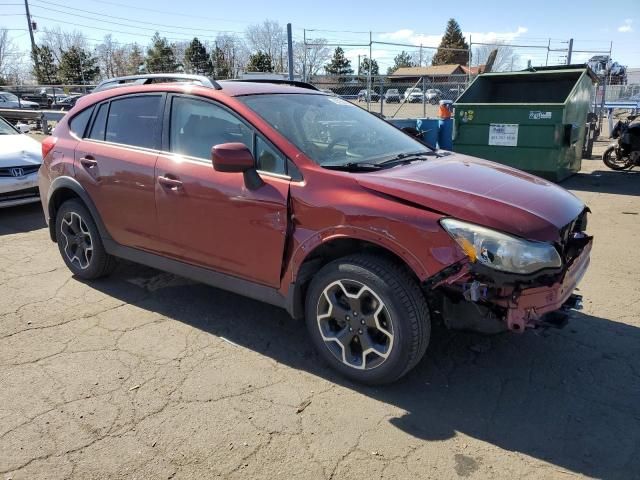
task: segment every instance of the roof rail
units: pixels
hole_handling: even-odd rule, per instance
[[[313,90],[319,91],[319,89],[313,85],[309,83],[300,81],[293,80],[277,79],[234,79],[230,80],[236,82],[259,83],[284,84],[308,89]]]
[[[126,86],[173,82],[193,83],[218,90],[222,88],[219,83],[205,76],[189,74],[169,73],[153,73],[151,74],[142,74],[118,77],[108,79],[101,82],[95,87],[94,92],[114,88]]]

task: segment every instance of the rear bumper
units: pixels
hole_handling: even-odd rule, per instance
[[[514,292],[505,300],[499,300],[494,303],[506,308],[507,312],[505,320],[508,329],[512,331],[521,332],[528,328],[534,328],[544,322],[542,317],[546,314],[558,310],[568,304],[573,292],[585,273],[590,263],[590,253],[592,246],[592,240],[590,240],[579,255],[569,266],[560,280],[550,286],[530,288]]]

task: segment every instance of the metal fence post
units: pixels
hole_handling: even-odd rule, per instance
[[[380,87],[379,85],[380,93],[379,91],[380,97],[379,95],[380,109],[380,115],[383,116],[383,112],[384,94],[384,78],[383,76],[379,76],[379,81]]]
[[[426,116],[426,79],[423,75],[422,80],[422,94],[423,114],[423,118],[427,117]]]

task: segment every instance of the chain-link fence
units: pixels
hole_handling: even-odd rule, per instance
[[[0,86],[0,108],[29,108],[52,109],[67,109],[74,105],[73,99],[90,92],[96,85],[9,85],[7,86]],[[38,104],[36,108],[34,104]]]
[[[316,87],[328,93],[334,94],[372,112],[377,113],[389,118],[419,118],[437,116],[438,105],[441,100],[455,100],[464,91],[468,84],[468,77],[465,73],[449,75],[436,75],[424,76],[407,73],[403,75],[351,76],[315,76],[312,81]]]

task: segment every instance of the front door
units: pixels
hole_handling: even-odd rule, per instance
[[[159,154],[156,166],[156,201],[159,231],[165,242],[166,253],[179,260],[273,287],[279,287],[287,229],[287,215],[289,179],[277,170],[285,168],[284,157],[227,108],[210,101],[188,96],[174,95],[168,103],[172,111],[164,117],[169,120],[162,147],[170,153]],[[242,142],[275,171],[270,174],[261,174],[266,184],[254,190],[247,189],[240,173],[214,172],[210,154],[212,146],[229,142]]]
[[[164,95],[159,94],[120,97],[99,105],[86,135],[76,146],[74,162],[76,177],[94,202],[109,233],[114,240],[122,245],[149,250],[157,250],[158,244],[155,208],[154,173],[160,142],[161,118]]]

